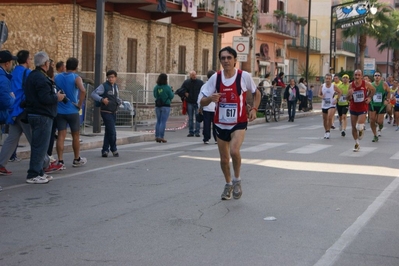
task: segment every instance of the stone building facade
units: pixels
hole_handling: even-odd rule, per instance
[[[202,72],[203,50],[212,51],[213,37],[211,33],[152,20],[148,21],[122,15],[116,12],[106,12],[104,24],[103,70],[114,69],[119,72],[127,72],[127,39],[132,38],[137,40],[137,68],[136,73],[158,73],[162,72],[174,74],[186,74],[179,73],[177,65],[179,46],[184,46],[186,50],[185,67],[186,73],[193,69],[199,74],[207,74]],[[1,49],[7,49],[15,54],[18,50],[25,49],[35,53],[42,50],[47,52],[51,58],[57,61],[61,60],[65,61],[68,57],[75,57],[82,61],[82,43],[83,33],[90,33],[95,34],[96,22],[96,10],[72,4],[27,4],[9,3],[0,5],[0,19],[6,22],[9,32],[7,41],[2,45]],[[211,69],[212,52],[208,56],[206,69]]]

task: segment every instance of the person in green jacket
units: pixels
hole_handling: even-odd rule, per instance
[[[337,107],[338,114],[339,116],[339,120],[341,135],[343,138],[346,134],[347,120],[347,114],[349,107],[349,103],[346,96],[347,96],[349,88],[349,75],[345,74],[342,77],[342,81],[338,86],[338,88],[342,91],[342,95],[341,96],[338,100]]]
[[[374,135],[372,142],[377,142],[379,137],[381,136],[381,131],[383,127],[384,118],[386,111],[386,106],[388,103],[388,99],[390,99],[390,89],[387,83],[381,80],[381,72],[374,72],[374,82],[371,84],[375,87],[376,91],[369,105],[369,110],[370,126]],[[379,128],[377,133],[377,123]]]
[[[166,123],[170,113],[170,105],[173,98],[174,94],[171,87],[167,83],[167,76],[165,73],[161,73],[158,77],[157,81],[157,85],[155,86],[153,91],[153,95],[155,99],[155,105],[156,105],[155,109],[157,120],[155,128],[155,138],[156,142],[161,143],[165,143],[168,141],[164,137],[166,127]]]

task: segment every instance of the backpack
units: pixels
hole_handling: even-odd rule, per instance
[[[104,88],[104,93],[101,95],[99,96],[106,95],[108,91],[109,89],[110,91],[110,87],[108,83],[106,82],[105,82],[102,84]],[[99,101],[95,101],[95,107],[101,107],[101,102]]]

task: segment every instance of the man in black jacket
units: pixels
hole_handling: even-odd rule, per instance
[[[192,137],[195,135],[196,137],[200,137],[200,123],[196,121],[195,122],[195,130],[194,127],[194,119],[196,115],[198,112],[198,106],[197,101],[201,88],[204,83],[203,81],[196,78],[196,72],[191,70],[190,74],[190,78],[184,81],[182,85],[182,88],[184,88],[186,92],[185,93],[187,104],[187,113],[189,117],[189,133],[186,137]]]
[[[35,70],[32,71],[27,78],[24,89],[26,98],[26,109],[28,116],[28,121],[32,130],[31,153],[30,163],[26,182],[32,184],[42,184],[47,183],[53,178],[43,173],[43,164],[49,144],[53,120],[57,113],[57,106],[58,102],[64,100],[65,94],[57,92],[53,81],[47,76],[46,72],[48,71],[50,64],[49,56],[44,52],[38,52],[34,57]]]

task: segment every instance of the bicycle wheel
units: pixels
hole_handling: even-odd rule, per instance
[[[269,103],[267,103],[265,109],[265,118],[266,122],[270,122],[272,118],[272,109]]]
[[[275,106],[274,109],[274,118],[275,122],[278,122],[280,118],[280,108]]]

